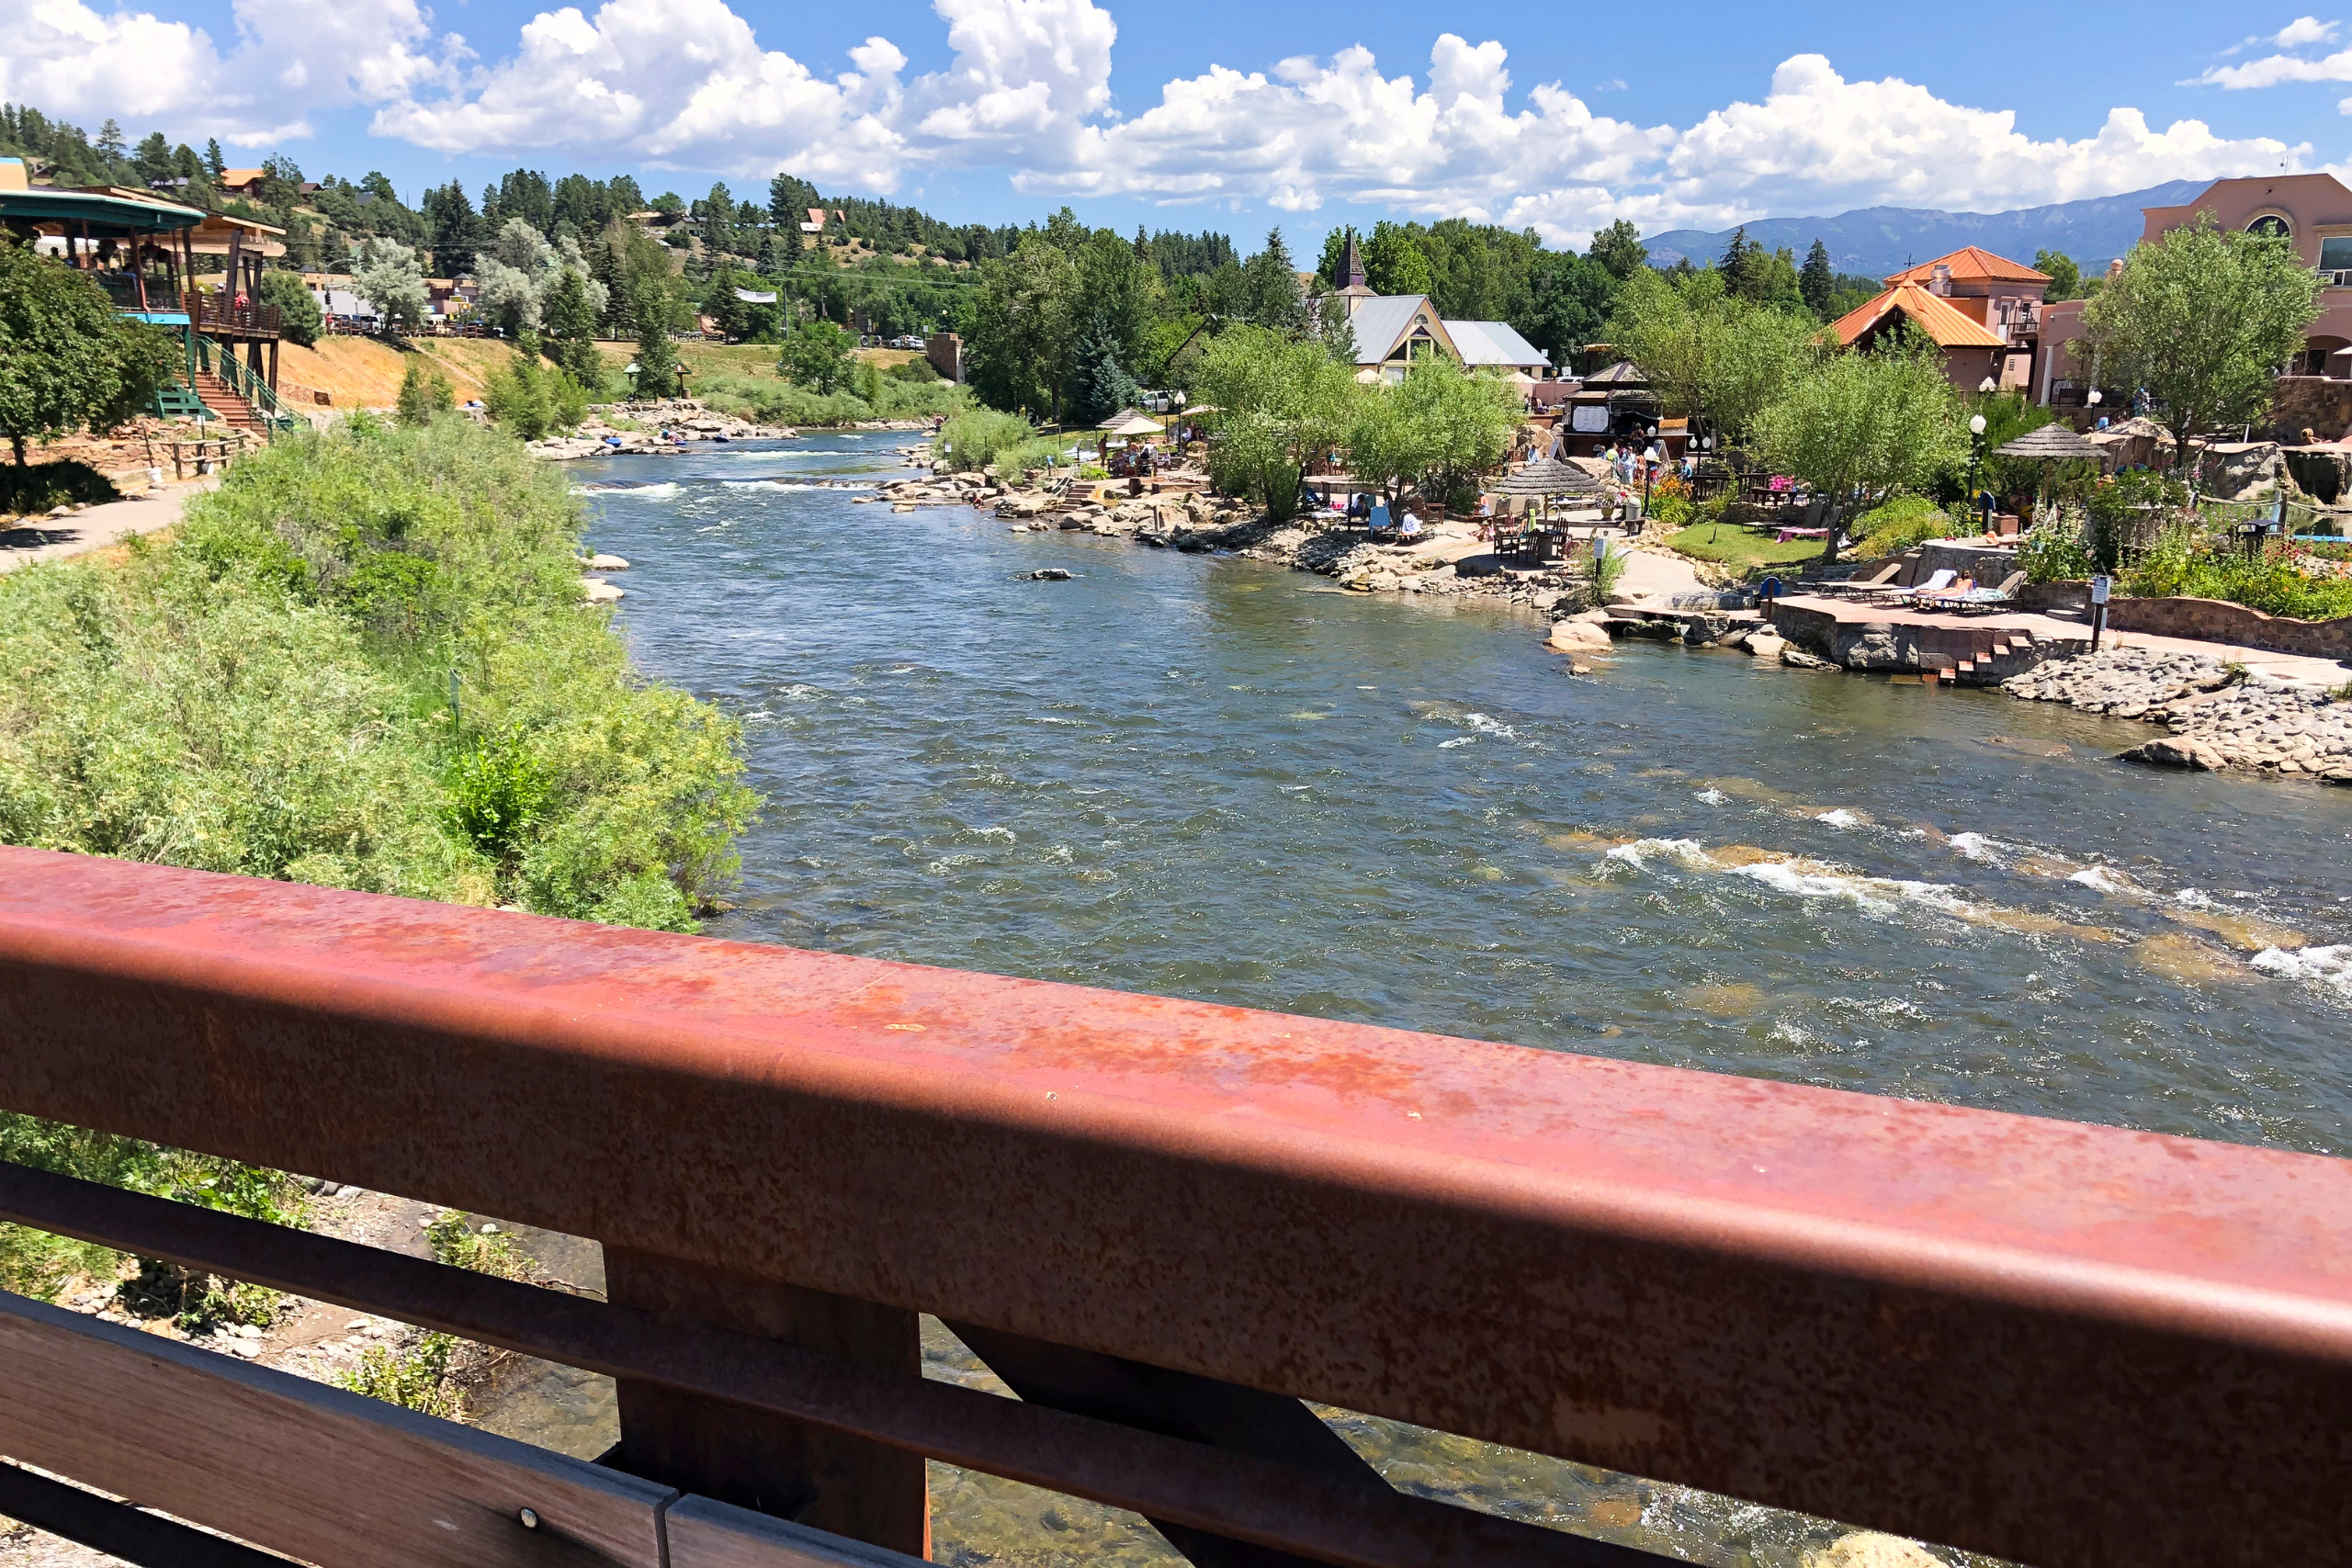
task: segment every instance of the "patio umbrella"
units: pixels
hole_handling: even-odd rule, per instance
[[[2054,462],[2064,460],[2100,461],[2105,455],[2101,448],[2065,424],[2054,421],[2009,441],[1995,451],[1997,457],[2041,460],[2044,466],[2041,491],[2048,492]],[[2037,496],[2037,521],[2041,513],[2041,498]]]
[[[1166,426],[1131,407],[1118,411],[1095,427],[1101,434],[1098,444],[1107,465],[1107,441],[1114,436],[1129,440],[1162,433]]]
[[[1508,498],[1543,499],[1547,522],[1550,502],[1555,497],[1597,498],[1604,493],[1601,485],[1584,470],[1555,458],[1548,458],[1506,473],[1486,488],[1487,493]]]
[[[1601,487],[1589,474],[1555,458],[1549,458],[1507,473],[1486,487],[1487,493],[1508,497],[1549,499],[1555,496],[1597,497],[1602,493]]]

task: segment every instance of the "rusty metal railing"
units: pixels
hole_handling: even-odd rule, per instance
[[[5,849],[0,852],[0,1106],[602,1239],[612,1290],[604,1304],[31,1171],[0,1172],[0,1215],[611,1374],[621,1385],[622,1445],[595,1478],[466,1432],[463,1488],[466,1562],[544,1561],[557,1536],[597,1561],[629,1561],[641,1534],[676,1568],[718,1530],[740,1562],[922,1548],[924,1455],[1139,1511],[1201,1562],[1634,1563],[1644,1554],[1396,1493],[1306,1409],[1306,1399],[2051,1567],[2341,1560],[2352,1510],[2352,1162],[1019,980]],[[119,1495],[113,1450],[51,1435],[90,1416],[71,1380],[127,1353],[79,1319],[17,1303],[0,1314],[0,1451]],[[139,1501],[320,1563],[368,1560],[365,1546],[194,1488]],[[918,1312],[945,1319],[1022,1400],[923,1381],[913,1337]],[[270,1385],[345,1448],[406,1453],[446,1422],[351,1435],[367,1413]],[[561,1482],[564,1532],[517,1532],[517,1495]],[[796,1536],[764,1559],[744,1542],[791,1527]]]

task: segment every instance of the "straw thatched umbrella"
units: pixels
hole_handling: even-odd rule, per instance
[[[1120,410],[1096,426],[1099,434],[1098,447],[1107,467],[1107,441],[1114,436],[1124,438],[1131,443],[1135,439],[1162,433],[1166,426],[1132,407]]]
[[[1580,468],[1552,457],[1507,473],[1486,488],[1487,493],[1506,498],[1542,499],[1544,518],[1548,523],[1550,503],[1555,497],[1596,498],[1604,493],[1600,483]]]
[[[1602,493],[1601,486],[1590,475],[1556,458],[1548,458],[1508,473],[1486,487],[1487,493],[1513,498],[1597,497]]]
[[[2055,462],[2083,460],[2099,462],[2105,455],[2101,448],[2065,424],[2054,421],[2013,439],[1996,450],[1996,457],[2041,460],[2044,466],[2041,491],[2045,496],[2050,488]],[[2037,496],[2037,526],[2042,513],[2042,497]]]

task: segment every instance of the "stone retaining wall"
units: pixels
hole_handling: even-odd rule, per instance
[[[2318,623],[2275,616],[2233,603],[2198,598],[2123,598],[2110,601],[2108,625],[2114,629],[2228,643],[2312,657],[2352,660],[2352,616]]]
[[[2063,580],[2045,583],[2028,583],[2021,586],[2016,595],[2018,609],[2040,614],[2086,610],[2089,603],[2089,584],[2086,580]]]
[[[2024,672],[2051,659],[2069,657],[2087,647],[2087,637],[2040,641],[1991,622],[1970,621],[1939,624],[1845,620],[1826,610],[1781,603],[1771,605],[1770,618],[1776,631],[1789,642],[1846,669],[1883,672],[1935,671],[1964,684],[1994,684]],[[1996,656],[1996,646],[2008,650]]]

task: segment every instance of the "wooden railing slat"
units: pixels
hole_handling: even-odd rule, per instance
[[[541,1450],[177,1342],[0,1292],[0,1453],[286,1554],[338,1568],[661,1568],[660,1512],[673,1490]],[[520,1522],[524,1508],[537,1515],[537,1529]]]
[[[919,1568],[920,1559],[698,1495],[689,1495],[669,1507],[665,1517],[670,1568]]]

